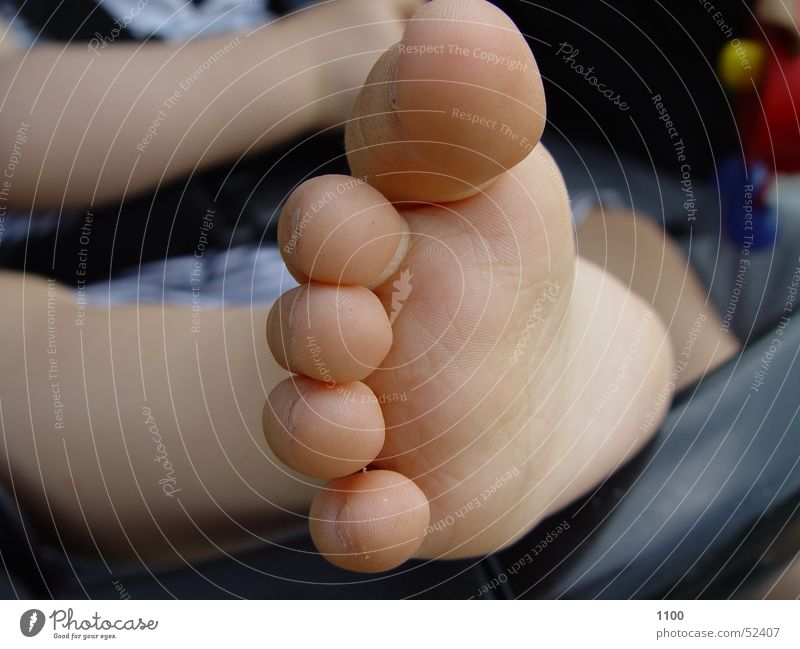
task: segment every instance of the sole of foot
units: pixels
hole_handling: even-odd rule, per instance
[[[585,493],[629,458],[650,438],[670,403],[672,363],[668,335],[650,307],[600,268],[577,257],[567,194],[556,164],[539,141],[545,122],[544,93],[535,61],[522,35],[502,12],[482,0],[435,0],[421,7],[408,24],[403,40],[376,63],[358,98],[345,138],[352,176],[324,176],[304,182],[285,203],[279,226],[279,241],[288,270],[302,285],[281,296],[269,314],[266,333],[271,351],[281,365],[295,374],[272,390],[264,410],[264,429],[270,446],[289,467],[311,477],[328,479],[310,509],[310,530],[320,552],[337,566],[366,573],[392,569],[412,557],[455,558],[487,554],[511,543],[544,518]]]

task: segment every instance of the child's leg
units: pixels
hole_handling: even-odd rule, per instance
[[[737,354],[740,348],[739,342],[730,331],[723,329],[720,318],[709,301],[698,277],[680,250],[651,219],[644,216],[638,217],[628,210],[598,210],[591,212],[578,231],[578,248],[580,254],[606,270],[651,304],[668,328],[676,362],[676,369],[680,371],[675,382],[678,388],[688,385]]]
[[[274,460],[261,430],[261,409],[267,393],[285,374],[268,355],[263,346],[265,311],[240,308],[203,311],[196,321],[190,309],[149,305],[78,311],[69,289],[36,277],[8,273],[0,275],[6,317],[1,319],[0,409],[4,444],[0,444],[0,474],[4,486],[27,508],[50,539],[87,552],[97,543],[104,554],[177,559],[180,554],[212,551],[217,544],[231,550],[230,542],[255,542],[263,531],[272,538],[291,525],[303,526],[312,489]]]

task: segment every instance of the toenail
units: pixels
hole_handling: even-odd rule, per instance
[[[298,443],[295,433],[296,425],[300,414],[301,408],[306,402],[305,395],[314,388],[309,385],[302,386],[296,385],[299,394],[289,407],[287,416],[286,427],[290,442],[289,448],[289,452],[293,457],[293,451],[296,447]]]
[[[296,428],[296,421],[299,415],[298,411],[299,405],[303,397],[299,395],[290,406],[287,421],[287,430],[289,437],[292,442],[296,440],[294,432]]]
[[[352,524],[350,517],[349,499],[345,497],[343,502],[336,512],[335,519],[333,523],[336,536],[339,540],[345,553],[351,553],[355,551],[355,546],[351,532]]]
[[[291,219],[289,232],[290,232],[290,242],[284,247],[284,251],[297,257],[297,248],[299,244],[299,240],[302,234],[300,230],[300,224],[301,208],[298,207],[291,215]]]
[[[295,330],[296,316],[296,310],[299,302],[303,299],[307,299],[307,293],[310,289],[308,284],[303,284],[298,289],[296,294],[289,307],[289,310],[287,316],[287,325],[288,333],[287,338],[291,341],[291,333]]]
[[[400,236],[400,240],[393,256],[385,268],[376,279],[370,283],[365,287],[371,290],[376,288],[388,280],[399,268],[406,256],[410,247],[411,243],[410,231],[407,223],[403,220]]]

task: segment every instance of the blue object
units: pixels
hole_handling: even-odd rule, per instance
[[[777,215],[773,207],[765,203],[763,196],[771,177],[766,166],[760,162],[744,165],[740,157],[725,159],[718,169],[718,178],[721,195],[722,216],[724,230],[727,236],[741,248],[749,250],[768,248],[775,244],[778,232]]]

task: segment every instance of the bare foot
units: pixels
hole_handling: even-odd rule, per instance
[[[539,143],[546,107],[538,71],[525,41],[505,14],[481,0],[435,0],[416,11],[401,42],[378,61],[360,94],[347,135],[348,157],[355,177],[325,176],[308,181],[293,194],[282,213],[279,238],[288,268],[304,285],[285,294],[272,309],[267,326],[269,345],[278,362],[298,375],[274,388],[263,413],[269,445],[286,464],[306,475],[334,479],[317,495],[311,510],[311,532],[318,549],[333,563],[353,570],[381,572],[412,557],[451,558],[489,553],[514,541],[544,517],[586,492],[633,454],[652,434],[669,404],[671,361],[669,338],[650,307],[595,265],[576,258],[567,194],[556,165]]]

